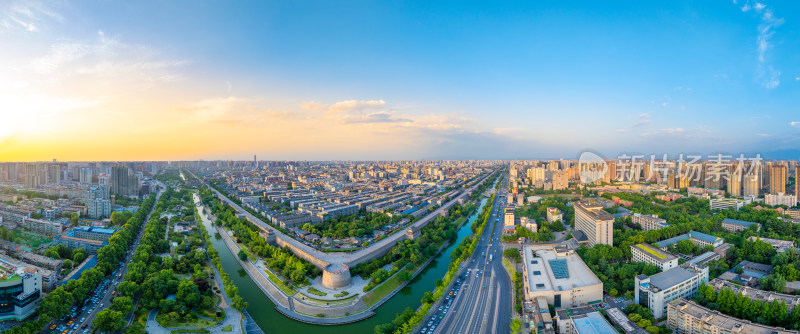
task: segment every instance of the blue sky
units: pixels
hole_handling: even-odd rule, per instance
[[[0,8],[0,42],[10,46],[0,60],[8,69],[6,86],[32,88],[43,82],[54,105],[41,106],[39,112],[56,119],[115,121],[114,116],[139,119],[140,129],[119,140],[147,134],[157,142],[180,139],[164,135],[152,122],[174,122],[181,132],[193,127],[208,131],[209,150],[187,151],[183,142],[153,158],[240,158],[254,153],[277,159],[359,159],[575,157],[586,148],[615,157],[619,152],[664,153],[758,152],[778,158],[800,157],[800,4],[795,1],[736,1],[516,2],[501,4],[483,2],[179,1],[102,1],[10,2]],[[15,133],[11,144],[21,150],[30,140],[26,133]],[[186,125],[176,120],[189,117],[200,123]],[[78,134],[61,129],[57,133],[71,137]]]

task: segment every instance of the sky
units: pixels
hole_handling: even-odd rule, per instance
[[[800,147],[800,1],[514,1],[505,3],[458,1],[76,1],[0,0],[0,161],[87,160],[183,160],[210,159],[325,160],[486,159],[574,158],[587,149],[612,159],[620,154],[743,153],[798,160]]]

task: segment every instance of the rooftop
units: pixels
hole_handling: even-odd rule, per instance
[[[715,243],[724,241],[722,238],[707,234],[695,231],[691,231],[687,234],[689,234],[691,238],[693,238],[705,241],[711,243]]]
[[[728,316],[701,306],[695,303],[682,298],[678,298],[670,303],[686,314],[688,314],[695,318],[700,319],[705,323],[709,324],[729,332],[733,332],[743,334],[780,334],[797,333],[797,331],[791,331],[781,328],[752,323],[749,321]]]
[[[677,257],[669,253],[665,252],[658,248],[652,246],[652,245],[645,243],[641,243],[631,246],[640,250],[647,255],[653,259],[659,262],[668,262],[673,260],[677,258]]]
[[[602,333],[613,334],[617,332],[599,312],[592,312],[585,315],[573,317],[572,319],[576,332],[580,334],[598,334]]]
[[[590,286],[597,284],[601,284],[601,282],[579,257],[579,256],[572,251],[557,249],[551,245],[543,246],[528,246],[524,247],[524,252],[525,270],[527,271],[528,283],[528,288],[532,291],[559,291],[570,290],[574,288]]]
[[[651,276],[649,284],[651,288],[654,288],[662,290],[668,289],[690,279],[696,275],[698,269],[689,266],[683,265]],[[702,268],[704,266],[698,266]]]
[[[760,225],[760,224],[753,222],[738,220],[729,218],[725,218],[722,222],[723,223],[733,224],[737,225],[744,226],[748,227],[755,224],[756,225]]]

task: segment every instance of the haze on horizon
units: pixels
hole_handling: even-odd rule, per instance
[[[492,4],[463,3],[305,2],[141,1],[7,1],[0,5],[0,161],[85,160],[251,160],[254,153],[262,160],[336,160],[574,158],[587,148],[614,158],[618,152],[671,153],[758,152],[768,157],[797,159],[800,154],[800,4],[794,1],[643,2],[604,2]]]

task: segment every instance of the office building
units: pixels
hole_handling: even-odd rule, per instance
[[[506,227],[511,226],[511,227],[515,226],[515,209],[512,207],[508,207],[508,206],[504,208],[504,227]]]
[[[769,193],[774,195],[786,193],[787,175],[787,167],[784,165],[770,165],[769,168]]]
[[[3,255],[0,259],[0,319],[11,319],[22,320],[33,314],[42,295],[42,270],[36,267],[23,264]]]
[[[616,333],[614,327],[607,321],[603,315],[593,308],[589,306],[556,311],[557,320],[556,321],[559,334],[587,334],[610,333]]]
[[[25,164],[25,186],[28,188],[35,189],[39,187],[40,183],[38,169],[38,165],[31,163]]]
[[[538,297],[542,297],[557,309],[585,306],[602,300],[603,292],[603,284],[575,252],[562,245],[523,246],[524,260],[523,283],[524,296],[526,301],[533,301]]]
[[[679,298],[690,298],[694,297],[700,285],[708,281],[708,267],[700,265],[684,264],[680,266],[651,276],[641,275],[636,276],[634,288],[635,291],[634,302],[643,306],[650,308],[653,312],[653,316],[657,319],[662,317],[666,314],[667,305],[672,301]]]
[[[575,212],[575,229],[581,231],[586,237],[588,241],[589,247],[599,244],[613,245],[613,228],[614,216],[603,210],[602,206],[599,202],[592,200],[583,200],[574,203]]]
[[[647,243],[641,243],[639,244],[631,245],[632,260],[636,262],[643,262],[652,264],[659,267],[663,272],[678,266],[678,258],[675,256],[651,245]]]
[[[770,334],[797,334],[797,331],[786,330],[782,328],[753,323],[749,321],[725,315],[717,311],[711,310],[684,298],[679,298],[668,304],[667,317],[667,326],[677,333],[717,333],[721,334],[725,333]]]
[[[760,230],[761,225],[757,223],[753,222],[744,221],[726,218],[721,222],[723,228],[735,233],[745,230],[750,228],[750,226],[755,226],[756,231]]]
[[[140,185],[138,177],[130,172],[129,168],[122,166],[112,166],[111,185],[111,192],[116,195],[120,196],[137,197],[139,196]]]
[[[660,229],[668,226],[665,219],[659,218],[656,214],[650,215],[645,215],[637,213],[634,213],[631,218],[633,224],[639,224],[643,231],[647,231]]]

